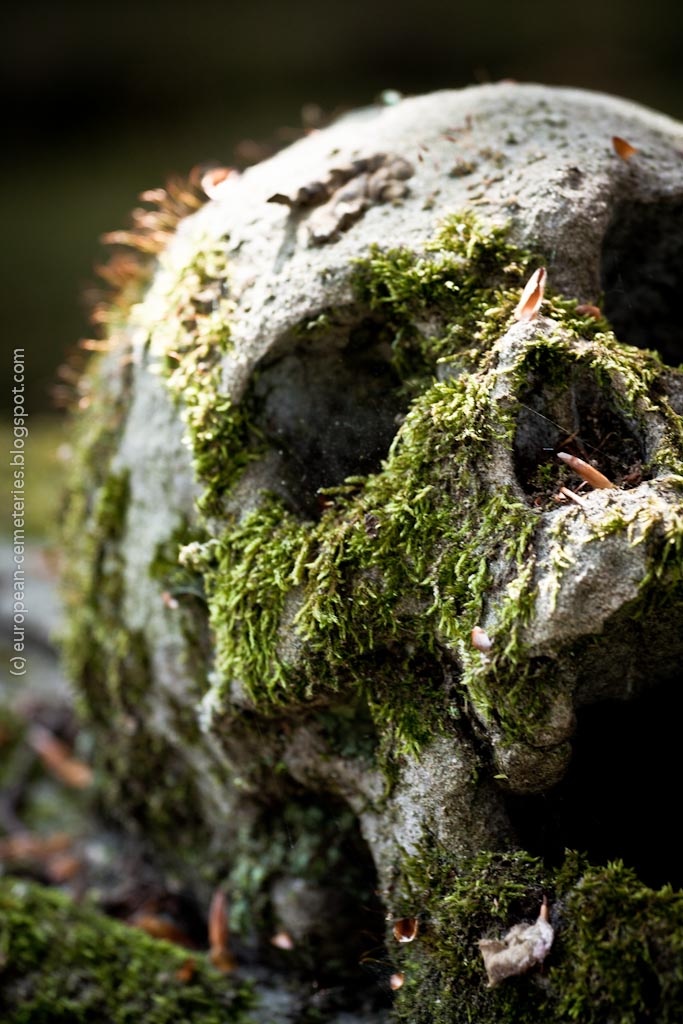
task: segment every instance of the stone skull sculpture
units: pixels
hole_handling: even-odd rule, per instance
[[[109,349],[82,382],[82,414],[67,516],[70,671],[101,736],[111,804],[147,832],[180,848],[182,868],[200,891],[207,877],[226,879],[235,927],[253,940],[286,928],[297,950],[315,941],[321,965],[363,959],[360,925],[389,934],[377,961],[385,992],[396,987],[396,1014],[409,1021],[561,1019],[606,1020],[629,984],[596,951],[615,914],[636,915],[649,939],[661,1021],[683,995],[666,956],[683,918],[679,897],[645,886],[681,881],[665,811],[679,697],[673,682],[682,645],[683,459],[680,288],[683,250],[683,128],[633,104],[581,91],[501,84],[414,98],[352,114],[243,173],[208,175],[211,200],[167,236],[165,220],[179,192],[146,194],[163,208],[116,241],[144,251],[160,250],[144,290],[121,254],[107,271],[120,290],[106,312]],[[543,897],[555,945],[514,963],[504,984],[476,949],[520,922],[537,918]]]

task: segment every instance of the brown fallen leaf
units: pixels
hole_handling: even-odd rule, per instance
[[[546,269],[542,266],[534,272],[529,279],[523,291],[519,302],[514,313],[515,320],[525,322],[531,321],[536,318],[543,299],[547,275]]]
[[[595,488],[614,488],[615,486],[611,481],[598,470],[580,458],[564,452],[558,452],[557,457],[567,464],[583,480]]]
[[[413,917],[409,917],[399,919],[394,923],[393,930],[394,937],[398,942],[403,943],[411,942],[416,938],[419,928],[419,922],[417,918]]]
[[[157,939],[162,939],[184,947],[191,947],[193,943],[182,929],[167,918],[148,912],[138,912],[127,920],[128,924],[143,931],[148,935]]]
[[[49,879],[54,884],[59,885],[72,880],[84,869],[84,862],[82,858],[72,853],[64,851],[54,854],[49,858],[46,864],[46,872]]]
[[[582,316],[587,316],[596,319],[602,319],[603,315],[599,307],[589,304],[584,304],[576,306],[576,313]]]
[[[87,788],[92,782],[93,775],[92,770],[88,765],[72,756],[69,747],[43,726],[35,725],[29,729],[28,736],[29,744],[39,756],[47,770],[62,782],[73,788]]]
[[[227,897],[222,890],[216,889],[213,895],[209,911],[208,924],[209,942],[210,948],[209,957],[214,966],[225,974],[235,970],[236,963],[229,945],[229,929],[227,905]]]
[[[560,489],[560,494],[567,498],[585,510],[588,508],[587,501],[579,495],[568,488],[561,486]]]
[[[42,863],[57,854],[69,850],[73,843],[73,837],[62,831],[45,836],[24,832],[0,839],[0,860],[10,862],[14,861],[35,860]]]
[[[622,160],[627,161],[631,159],[639,150],[626,140],[617,136],[612,136],[612,145],[616,153]]]
[[[190,957],[186,959],[176,971],[175,976],[178,981],[184,984],[188,984],[193,978],[196,973],[197,967],[196,959]]]
[[[220,196],[225,187],[227,180],[238,178],[238,173],[234,168],[226,167],[215,167],[207,171],[202,175],[200,184],[202,189],[210,199],[214,199]]]

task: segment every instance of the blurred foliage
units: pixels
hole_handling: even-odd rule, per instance
[[[67,430],[65,421],[58,416],[42,413],[29,418],[29,436],[26,448],[26,488],[25,501],[26,535],[29,540],[56,540],[56,524],[62,497],[62,487],[64,476],[64,458],[67,454],[66,441]],[[11,449],[12,433],[9,423],[0,421],[0,450],[5,452]],[[10,515],[0,518],[0,536],[10,536],[12,523]],[[11,508],[9,494],[3,501],[3,509]]]

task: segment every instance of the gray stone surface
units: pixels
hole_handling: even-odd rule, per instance
[[[238,176],[231,176],[200,212],[182,222],[158,268],[147,296],[129,317],[133,360],[132,401],[112,469],[130,473],[131,498],[121,550],[125,568],[124,622],[144,633],[151,655],[152,685],[148,726],[176,744],[194,770],[211,829],[230,831],[243,798],[257,797],[269,774],[253,765],[282,764],[289,778],[312,793],[331,792],[348,803],[358,818],[390,906],[400,860],[434,840],[458,861],[480,850],[512,843],[513,831],[505,811],[505,793],[545,793],[561,779],[569,765],[577,708],[606,697],[628,699],[667,677],[680,649],[679,618],[668,623],[672,643],[644,650],[639,632],[629,636],[628,615],[648,572],[653,522],[661,535],[679,531],[681,508],[677,479],[666,467],[631,489],[592,490],[576,503],[539,513],[529,564],[538,600],[521,634],[530,661],[556,660],[552,695],[522,741],[510,742],[489,711],[473,702],[458,738],[436,737],[418,755],[401,757],[390,793],[380,770],[327,750],[318,728],[302,713],[298,722],[262,718],[258,739],[226,724],[226,698],[235,715],[254,713],[242,680],[209,676],[200,695],[184,630],[148,572],[157,551],[184,518],[195,519],[196,485],[181,420],[157,367],[175,343],[169,324],[177,284],[196,254],[218,248],[229,259],[232,346],[223,358],[221,391],[235,404],[252,388],[271,450],[248,467],[209,527],[218,534],[231,515],[243,516],[258,505],[264,487],[278,494],[306,520],[315,488],[352,472],[373,437],[388,445],[399,415],[384,379],[365,376],[347,353],[349,328],[362,316],[350,287],[354,262],[375,243],[421,252],[448,213],[474,209],[485,223],[510,224],[512,241],[544,254],[552,288],[588,304],[607,291],[606,313],[639,343],[647,329],[670,363],[680,342],[665,311],[635,321],[628,309],[636,300],[648,306],[658,277],[670,292],[670,260],[681,255],[683,215],[683,127],[624,100],[568,89],[502,84],[407,99],[392,108],[359,111]],[[531,323],[516,323],[493,346],[496,396],[501,406],[515,399],[513,369],[522,351],[542,338],[565,342],[577,360],[591,348],[543,315]],[[507,485],[523,497],[512,449],[494,442],[479,477],[493,494]],[[665,417],[644,400],[635,430],[646,464],[668,429]],[[188,748],[169,710],[177,701],[193,707],[204,735],[201,744]],[[507,578],[501,561],[481,624],[496,640]],[[293,591],[279,642],[293,663],[306,654],[291,625],[301,597]],[[338,321],[323,341],[303,342],[298,328],[334,306]],[[648,231],[652,237],[642,272],[645,285],[631,268],[630,251]],[[529,417],[517,431],[521,448],[549,443]],[[487,656],[461,646],[449,650],[454,673]],[[611,137],[625,137],[638,151],[629,161],[616,154]],[[601,524],[619,519],[630,524],[628,534],[614,530],[596,542]],[[680,379],[670,375],[670,405],[681,409]],[[489,751],[500,780],[482,772],[482,747]],[[287,884],[275,900],[287,928]],[[299,933],[303,919],[298,906],[288,925]],[[282,452],[289,447],[298,451],[299,469]],[[545,412],[562,419],[551,394]],[[586,651],[577,644],[598,637],[598,645]],[[614,285],[623,264],[624,287]]]

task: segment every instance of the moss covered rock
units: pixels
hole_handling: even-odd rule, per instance
[[[368,928],[381,949],[382,917],[418,916],[427,926],[411,944],[396,1010],[404,1020],[521,1020],[546,1003],[559,1014],[631,1021],[655,1005],[665,1020],[678,982],[663,936],[680,928],[679,903],[657,891],[664,882],[680,883],[677,855],[650,856],[630,808],[656,808],[655,844],[677,848],[666,824],[669,722],[681,703],[674,681],[682,644],[683,464],[681,322],[677,306],[683,236],[682,128],[629,103],[577,91],[502,84],[412,99],[353,115],[242,174],[211,184],[212,200],[180,225],[155,258],[151,283],[136,298],[129,285],[109,311],[109,348],[86,377],[66,525],[71,625],[65,648],[72,676],[100,733],[112,808],[176,853],[196,888],[226,878],[244,933],[256,943],[281,928],[298,935],[292,962],[327,978],[352,976],[355,961],[376,962],[387,992],[397,945],[374,957],[355,937]],[[481,855],[511,858],[516,902],[489,894],[502,927],[545,895],[556,902],[552,969],[509,981],[511,995],[490,994],[474,937],[491,924],[478,908],[464,909],[459,887]],[[591,944],[580,902],[618,856],[644,877],[618,876],[624,890],[656,907],[658,1004],[638,960],[622,998],[600,958],[580,969],[571,943]],[[526,281],[542,265],[550,282],[537,312],[517,307]],[[561,886],[565,846],[579,846],[597,864]],[[618,718],[626,700],[635,709],[619,731],[600,724],[598,706]],[[454,997],[466,969],[472,1015]],[[122,239],[143,250],[160,246],[141,231]],[[608,901],[601,934],[611,935],[620,915]],[[624,812],[611,831],[600,824],[605,805]],[[610,987],[605,1005],[589,997],[598,976]],[[452,908],[462,940],[448,944]],[[634,744],[644,769],[628,774]],[[417,898],[415,864],[424,866]]]
[[[88,906],[76,906],[61,894],[21,880],[8,878],[0,881],[0,1011],[7,1024],[30,1022],[122,1022],[147,1021],[151,1024],[174,1024],[180,1020],[202,1024],[249,1024],[253,1020],[248,1011],[253,1002],[250,984],[220,974],[201,956],[192,957],[184,950],[107,918]]]

